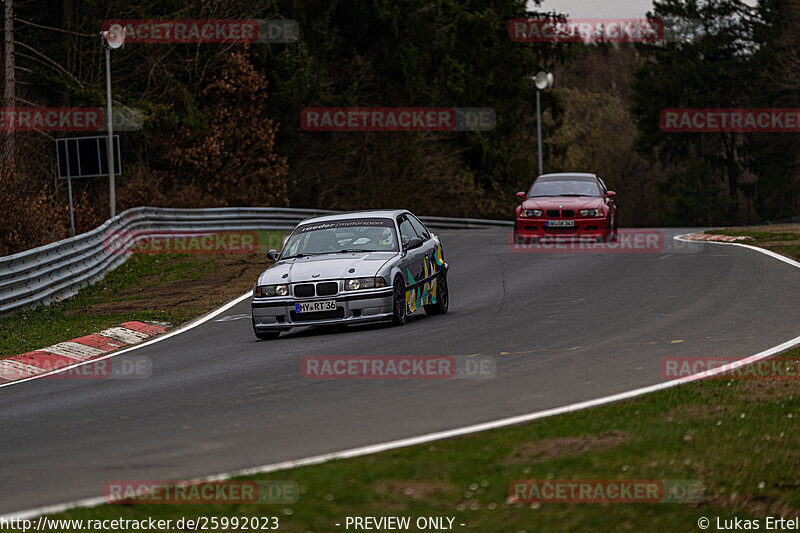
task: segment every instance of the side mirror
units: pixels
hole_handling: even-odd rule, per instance
[[[404,245],[404,250],[409,251],[407,250],[411,250],[421,247],[424,242],[423,238],[416,237],[414,238],[413,238]]]
[[[527,194],[524,192],[517,192],[515,196],[523,200],[527,198]]]
[[[616,192],[612,191],[607,191],[607,196],[610,198],[614,198],[616,196]]]
[[[275,249],[270,249],[267,253],[267,259],[274,261],[277,261],[279,254],[277,250]]]

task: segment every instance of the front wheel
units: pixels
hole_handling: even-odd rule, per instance
[[[393,287],[394,296],[392,321],[394,325],[403,325],[406,323],[407,315],[407,311],[405,289],[405,284],[402,278],[399,275],[395,280]]]
[[[278,338],[280,334],[280,331],[261,331],[261,332],[257,330],[254,323],[253,329],[255,336],[260,340],[273,340]]]
[[[425,305],[424,308],[426,315],[439,315],[447,313],[449,305],[449,293],[446,274],[442,274],[442,275],[438,282],[437,296],[435,304]]]
[[[616,216],[613,225],[611,219],[611,213],[609,213],[607,217],[606,229],[605,242],[616,242],[618,239],[618,230],[616,220]]]
[[[530,246],[538,244],[540,240],[538,237],[525,237],[516,232],[515,231],[513,239],[515,245],[519,245]]]
[[[613,228],[613,235],[614,241],[618,241],[618,230],[619,232],[618,225],[618,213],[615,212]]]

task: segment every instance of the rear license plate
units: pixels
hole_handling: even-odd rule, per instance
[[[575,220],[549,220],[547,223],[547,227],[575,227]]]
[[[295,303],[295,313],[315,312],[326,311],[336,311],[336,300],[328,300],[326,301]]]

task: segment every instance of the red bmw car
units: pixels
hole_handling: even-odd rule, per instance
[[[603,181],[596,174],[586,173],[557,173],[539,176],[527,193],[521,191],[516,195],[524,201],[516,208],[514,235],[515,242],[535,242],[543,238],[573,239],[605,241],[616,239],[618,224],[617,208],[614,202],[615,192],[609,191]]]

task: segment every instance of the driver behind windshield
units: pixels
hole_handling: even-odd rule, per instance
[[[391,226],[391,219],[365,219],[363,220],[354,220],[336,221],[328,223],[312,224],[301,228],[286,241],[284,258],[299,256],[327,254],[333,253],[355,251],[397,251],[398,247],[395,232]]]
[[[597,187],[593,182],[576,180],[556,180],[552,181],[546,181],[536,182],[531,193],[530,197],[543,196],[599,196]]]

